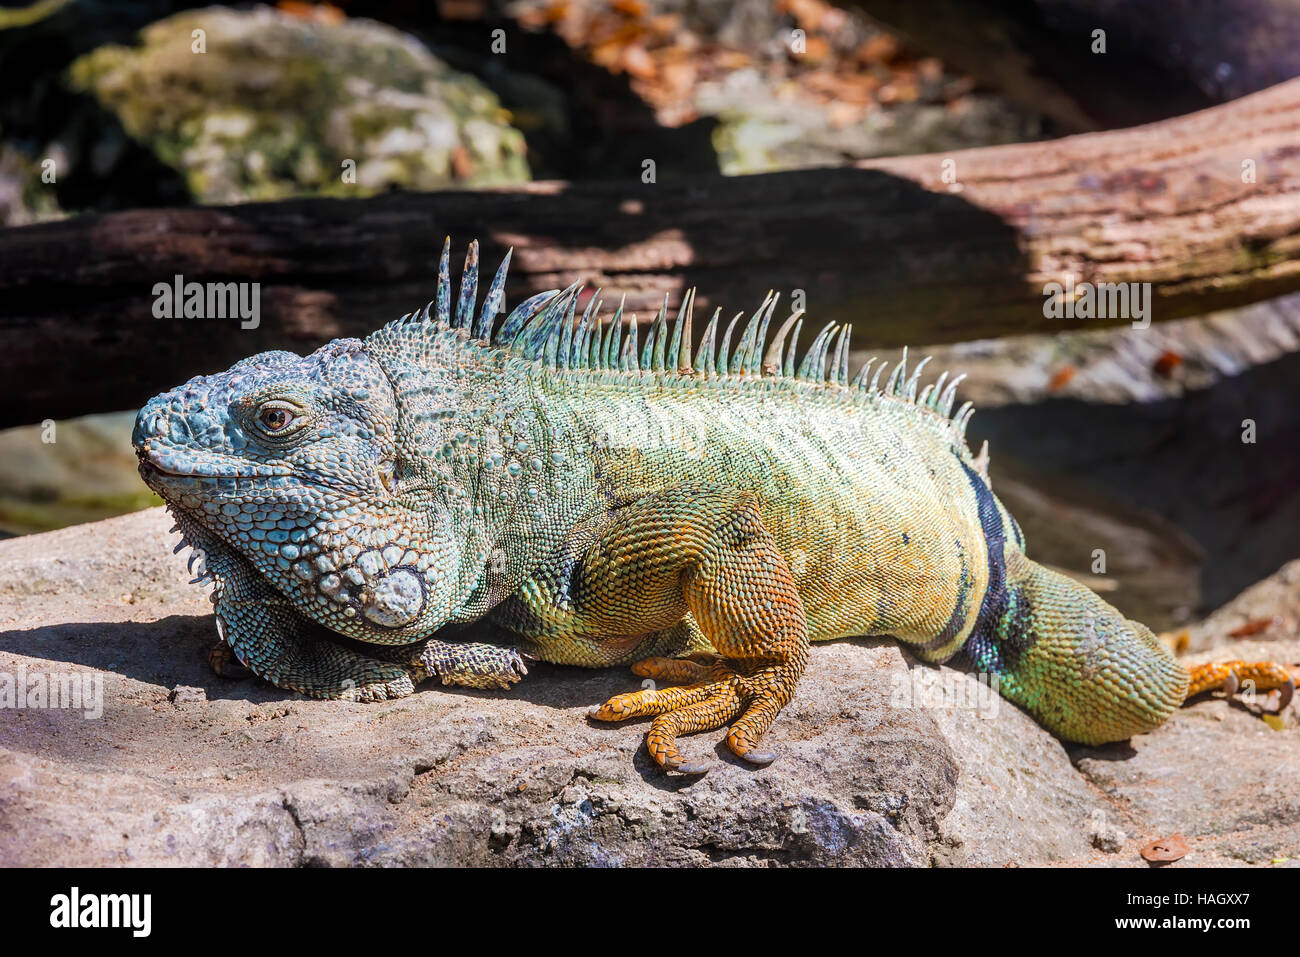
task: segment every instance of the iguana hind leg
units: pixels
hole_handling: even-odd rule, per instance
[[[679,734],[715,729],[733,721],[726,740],[733,753],[756,763],[769,763],[773,756],[756,748],[758,740],[792,696],[807,661],[808,639],[804,609],[790,571],[761,520],[757,499],[748,492],[677,488],[622,508],[582,562],[577,600],[606,621],[611,634],[625,634],[639,625],[649,631],[662,628],[689,612],[720,656],[695,659],[691,664],[650,658],[635,669],[642,675],[665,680],[694,679],[692,684],[664,689],[655,688],[614,696],[592,714],[595,719],[613,721],[653,715],[646,741],[651,755],[663,768],[701,774],[708,765],[686,763],[674,743]]]

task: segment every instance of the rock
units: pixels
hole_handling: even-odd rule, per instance
[[[844,123],[832,104],[819,103],[795,90],[779,88],[756,69],[743,69],[700,85],[693,104],[700,115],[714,117],[719,123],[712,136],[720,170],[727,175],[751,174],[797,168],[842,165],[846,160],[958,150],[974,145],[995,145],[1037,139],[1041,132],[1037,120],[1018,111],[1004,100],[990,96],[968,96],[957,110],[940,103],[903,103],[886,110],[874,109]]]
[[[1291,865],[1300,864],[1300,797],[1294,786],[1300,778],[1300,753],[1295,746],[1300,733],[1300,711],[1294,701],[1281,716],[1282,730],[1275,730],[1257,716],[1264,702],[1252,705],[1210,694],[1181,709],[1155,733],[1098,748],[1071,748],[1077,767],[1136,823],[1121,854],[1131,864],[1144,845],[1180,832],[1192,851],[1174,866],[1219,866],[1266,863],[1285,857]],[[1189,663],[1240,657],[1244,660],[1273,659],[1293,667],[1300,663],[1300,642],[1242,642],[1186,657]]]
[[[684,753],[716,762],[700,780],[665,776],[643,753],[643,726],[588,724],[584,712],[637,680],[622,669],[591,671],[539,664],[510,692],[485,692],[426,684],[406,699],[374,704],[311,701],[253,679],[230,681],[211,675],[205,660],[214,632],[205,588],[185,585],[184,556],[172,555],[166,512],[152,509],[98,523],[0,542],[0,673],[55,673],[102,679],[103,713],[97,720],[70,709],[0,709],[0,864],[333,865],[410,864],[501,865],[1022,865],[1061,861],[1142,865],[1138,846],[1179,829],[1193,850],[1178,866],[1221,860],[1263,860],[1300,850],[1300,814],[1283,786],[1296,720],[1277,733],[1234,705],[1207,699],[1125,750],[1077,749],[1079,772],[1066,749],[1012,704],[985,695],[969,674],[913,663],[890,641],[856,639],[816,646],[800,690],[768,736],[779,761],[761,770],[730,759],[718,733],[685,738]],[[1094,849],[1098,821],[1134,836],[1113,856]]]
[[[179,685],[172,689],[168,696],[168,700],[175,704],[190,704],[207,702],[207,695],[205,689],[191,686]]]
[[[271,200],[304,193],[345,196],[368,195],[394,186],[425,190],[454,186],[512,184],[529,180],[522,134],[510,127],[495,95],[474,78],[451,70],[415,39],[388,26],[357,18],[334,23],[299,18],[262,6],[245,12],[214,7],[175,15],[144,28],[136,46],[105,45],[83,55],[67,69],[70,87],[89,94],[117,117],[128,134],[185,177],[194,200],[205,203]]]
[[[1236,639],[1249,637],[1256,643],[1279,640],[1300,645],[1300,559],[1287,563],[1272,576],[1246,589],[1230,602],[1216,610],[1205,619],[1190,626],[1184,634],[1177,636],[1180,648],[1190,651],[1201,651],[1231,644]]]

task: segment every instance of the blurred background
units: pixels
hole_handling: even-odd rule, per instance
[[[1297,18],[1289,3],[1233,1],[1220,5],[1233,27],[1205,23],[1202,3],[829,3],[824,0],[381,0],[215,6],[158,0],[41,0],[0,6],[0,226],[20,226],[102,211],[504,186],[545,179],[583,181],[630,175],[646,155],[656,156],[660,180],[839,166],[863,159],[1037,140],[1157,120],[1232,99],[1298,74]],[[971,444],[990,439],[994,485],[1024,526],[1034,556],[1083,576],[1122,609],[1160,629],[1190,621],[1300,554],[1300,414],[1300,295],[1136,330],[1132,328],[1008,337],[919,348],[937,356],[931,368],[968,372],[963,394],[977,403]],[[137,479],[129,438],[134,408],[58,421],[55,444],[42,421],[0,432],[0,535],[24,535],[160,504]],[[1115,55],[1105,73],[1082,66],[1063,36],[1084,36],[1097,22],[1106,25]],[[1227,455],[1246,416],[1257,422],[1259,455]],[[189,54],[195,29],[204,31],[205,58]],[[355,182],[343,186],[336,171],[355,159]],[[61,170],[55,184],[41,177],[47,158]],[[1096,574],[1096,549],[1108,558],[1104,574]],[[767,286],[755,276],[754,302]]]

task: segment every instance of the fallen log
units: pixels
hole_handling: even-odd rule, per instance
[[[1042,142],[864,162],[851,167],[643,184],[639,168],[621,179],[583,183],[543,182],[502,190],[387,195],[363,200],[308,199],[217,208],[133,210],[0,231],[0,373],[8,384],[0,403],[0,426],[134,406],[162,388],[265,348],[307,349],[340,335],[360,335],[430,299],[435,258],[445,233],[460,244],[477,235],[491,267],[508,246],[515,247],[508,301],[582,277],[615,293],[623,292],[644,321],[662,299],[698,285],[701,307],[753,308],[768,288],[802,296],[813,320],[853,322],[856,346],[930,343],[1130,322],[1133,315],[1052,317],[1044,306],[1049,283],[1151,283],[1149,318],[1160,321],[1248,303],[1300,288],[1300,83],[1298,79],[1216,108],[1148,126]],[[260,308],[255,329],[233,319],[157,318],[155,286],[185,282],[257,282]]]

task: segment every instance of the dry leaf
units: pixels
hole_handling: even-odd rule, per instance
[[[1176,833],[1152,842],[1141,849],[1141,856],[1150,863],[1169,863],[1177,861],[1186,856],[1190,852],[1182,833]]]

